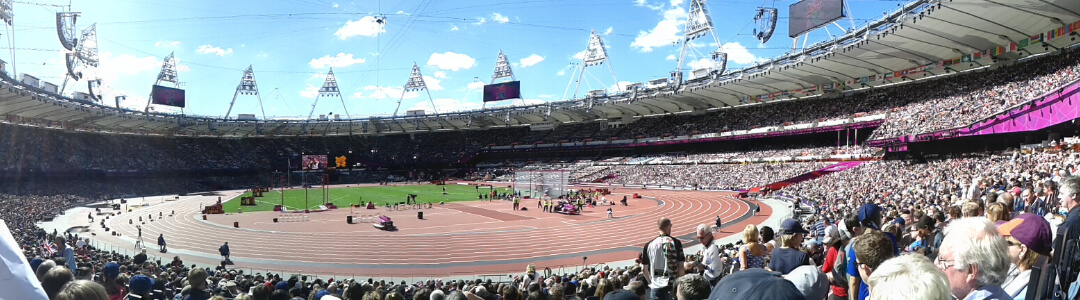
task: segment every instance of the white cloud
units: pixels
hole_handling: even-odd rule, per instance
[[[415,91],[405,92],[402,87],[395,87],[385,86],[381,87],[372,85],[368,85],[363,88],[364,91],[368,91],[372,92],[366,98],[379,99],[385,99],[389,98],[393,99],[397,99],[401,98],[404,91],[404,95],[403,99],[411,99],[419,97],[419,93]]]
[[[564,71],[566,70],[560,70],[555,74],[558,76],[564,76],[566,72]]]
[[[508,17],[503,16],[499,13],[493,13],[491,16],[492,21],[498,23],[508,23],[509,21]]]
[[[433,73],[433,77],[437,78],[444,79],[448,78],[445,72],[440,70]]]
[[[486,85],[482,82],[478,81],[473,81],[467,85],[467,88],[470,90],[483,88],[484,85]]]
[[[572,57],[577,60],[583,60],[587,51],[588,50],[582,50],[582,51],[575,53]]]
[[[609,28],[605,30],[604,35],[610,35],[613,31],[613,27],[609,27]]]
[[[113,55],[113,53],[107,52],[101,52],[99,57],[100,63],[99,72],[104,82],[109,83],[117,82],[122,75],[126,77],[133,75],[148,74],[152,71],[155,72],[161,69],[162,59],[152,56],[138,57],[128,54]]]
[[[219,56],[223,56],[234,53],[232,48],[225,49],[206,44],[207,45],[200,45],[196,51],[197,53],[206,54],[213,54]]]
[[[432,77],[424,75],[423,78],[424,82],[428,89],[434,91],[443,90],[443,88],[440,83],[442,82],[439,79]]]
[[[680,27],[685,21],[687,13],[684,9],[677,7],[664,11],[662,20],[658,22],[656,26],[648,32],[640,31],[635,39],[631,44],[631,47],[637,48],[642,52],[650,52],[656,47],[671,45],[676,42],[681,38],[680,31]]]
[[[527,57],[520,60],[520,64],[522,68],[524,68],[532,66],[537,64],[543,61],[545,58],[536,54],[531,54],[531,55]]]
[[[677,7],[683,4],[685,2],[682,0],[670,0],[670,6],[673,7]]]
[[[432,101],[419,101],[407,110],[424,110],[430,113],[432,106],[433,101],[436,109],[440,113],[471,110],[480,109],[481,105],[480,103],[470,102],[466,102],[458,99],[446,98],[437,98]]]
[[[338,68],[345,67],[356,64],[361,64],[365,62],[365,59],[361,58],[354,58],[352,54],[339,53],[333,57],[327,55],[320,58],[312,59],[308,64],[314,69],[320,69],[328,67],[334,67]]]
[[[316,86],[309,84],[305,87],[305,89],[301,91],[300,92],[300,96],[304,98],[313,99],[317,97],[319,93],[320,86]]]
[[[154,44],[156,48],[157,47],[163,47],[170,48],[177,47],[182,43],[178,41],[159,41]]]
[[[459,29],[459,27],[453,24],[451,24],[450,30],[453,31],[458,31]]]
[[[670,54],[664,59],[669,60],[675,60],[678,58],[672,54]]]
[[[175,58],[176,62],[176,70],[179,72],[189,72],[191,68],[187,65],[182,63],[182,59],[178,58]]]
[[[703,58],[691,61],[687,64],[692,70],[705,69],[711,69],[718,68],[719,66],[718,62],[709,58]]]
[[[741,65],[751,64],[760,59],[751,53],[743,46],[737,42],[732,42],[723,44],[722,48],[724,52],[728,54],[728,62]]]
[[[651,5],[645,0],[635,0],[633,5],[640,7],[646,7],[653,10],[659,10],[663,8],[664,4],[662,3]]]
[[[477,18],[477,22],[474,23],[474,25],[481,25],[487,22],[486,18],[482,17],[478,17],[480,18]]]
[[[338,8],[339,6],[339,4],[337,3],[333,3],[332,6],[332,8]]]
[[[461,54],[448,51],[444,53],[432,53],[427,63],[428,66],[434,66],[442,70],[458,71],[464,69],[469,69],[475,65],[476,61],[472,58],[465,54]]]
[[[349,21],[335,32],[334,35],[339,37],[342,41],[354,36],[359,36],[374,37],[382,33],[385,33],[385,27],[377,22],[376,18],[372,16],[367,16],[355,21],[351,20]]]
[[[256,58],[258,58],[263,59],[268,57],[269,55],[268,53],[264,52],[258,52],[260,53],[256,54]]]
[[[408,15],[410,14],[403,12],[405,11],[399,10],[399,11],[395,13],[398,15]]]

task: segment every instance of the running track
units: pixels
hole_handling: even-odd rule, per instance
[[[539,212],[534,201],[523,201],[521,205],[534,210],[513,211],[509,202],[471,202],[448,204],[466,206],[463,210],[440,207],[424,210],[425,220],[417,220],[414,211],[390,212],[384,209],[358,210],[357,214],[383,213],[393,217],[399,232],[376,231],[368,224],[345,224],[349,209],[309,214],[309,222],[273,223],[275,212],[211,215],[204,221],[198,207],[215,202],[215,197],[165,202],[112,217],[107,222],[108,226],[129,238],[123,239],[107,236],[97,226],[98,238],[114,244],[131,246],[137,231],[138,218],[143,217],[143,239],[148,245],[148,253],[168,257],[178,252],[184,260],[212,264],[220,260],[217,249],[225,241],[229,241],[236,267],[245,269],[301,271],[305,273],[361,274],[365,276],[445,276],[518,273],[531,262],[541,269],[580,266],[583,256],[588,256],[588,264],[630,260],[636,258],[641,246],[657,235],[656,223],[659,218],[667,217],[673,220],[673,235],[683,240],[685,248],[697,242],[691,239],[695,228],[699,223],[712,224],[718,215],[725,221],[724,228],[716,237],[738,233],[748,224],[761,224],[771,213],[770,206],[762,205],[760,214],[752,217],[747,202],[734,198],[732,193],[692,191],[617,189],[607,198],[618,200],[625,194],[640,193],[644,199],[630,199],[630,207],[614,206],[615,219],[606,218],[606,205],[587,210],[579,217]],[[154,249],[159,232],[164,234],[170,248],[170,254],[158,254]],[[520,220],[504,221],[486,215],[520,214]],[[231,227],[234,221],[242,223],[239,229]],[[727,221],[740,218],[744,220],[734,224]],[[146,221],[151,214],[154,221]]]

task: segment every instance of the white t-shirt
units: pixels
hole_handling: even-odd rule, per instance
[[[722,269],[720,254],[720,247],[713,241],[705,250],[703,254],[702,264],[706,266],[706,269],[703,275],[710,281],[715,279],[720,276]]]
[[[665,244],[670,244],[673,257],[676,261],[672,263],[678,264],[685,260],[681,243],[678,239],[673,238],[669,236],[659,236],[647,244],[644,248],[641,256],[643,265],[647,265],[651,270],[644,270],[651,273],[651,280],[649,287],[655,289],[665,288],[669,286],[669,280],[674,278],[677,274],[668,273],[664,274],[668,263],[668,259],[663,248]]]

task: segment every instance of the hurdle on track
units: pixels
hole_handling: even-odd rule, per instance
[[[278,219],[279,222],[305,222],[310,220],[306,214],[298,215],[282,214],[284,215],[279,215],[277,219]]]

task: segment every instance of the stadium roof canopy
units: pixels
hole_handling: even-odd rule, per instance
[[[838,91],[922,78],[953,71],[959,72],[995,63],[1006,63],[1025,57],[1074,45],[1076,33],[1051,39],[1054,30],[1080,21],[1080,1],[1072,0],[916,0],[863,27],[847,32],[844,36],[817,43],[746,69],[731,71],[718,77],[691,80],[677,91],[644,88],[630,93],[529,106],[509,107],[426,116],[386,117],[345,120],[242,120],[160,114],[116,109],[95,103],[63,98],[36,88],[23,85],[5,76],[0,84],[0,114],[5,115],[5,122],[90,131],[144,134],[239,137],[253,136],[335,135],[478,129],[495,127],[590,121],[601,119],[616,120],[634,116],[686,112],[697,112],[749,103],[820,95],[828,90]],[[1044,41],[1022,49],[1013,49],[1012,45],[1030,43],[1037,36]]]

